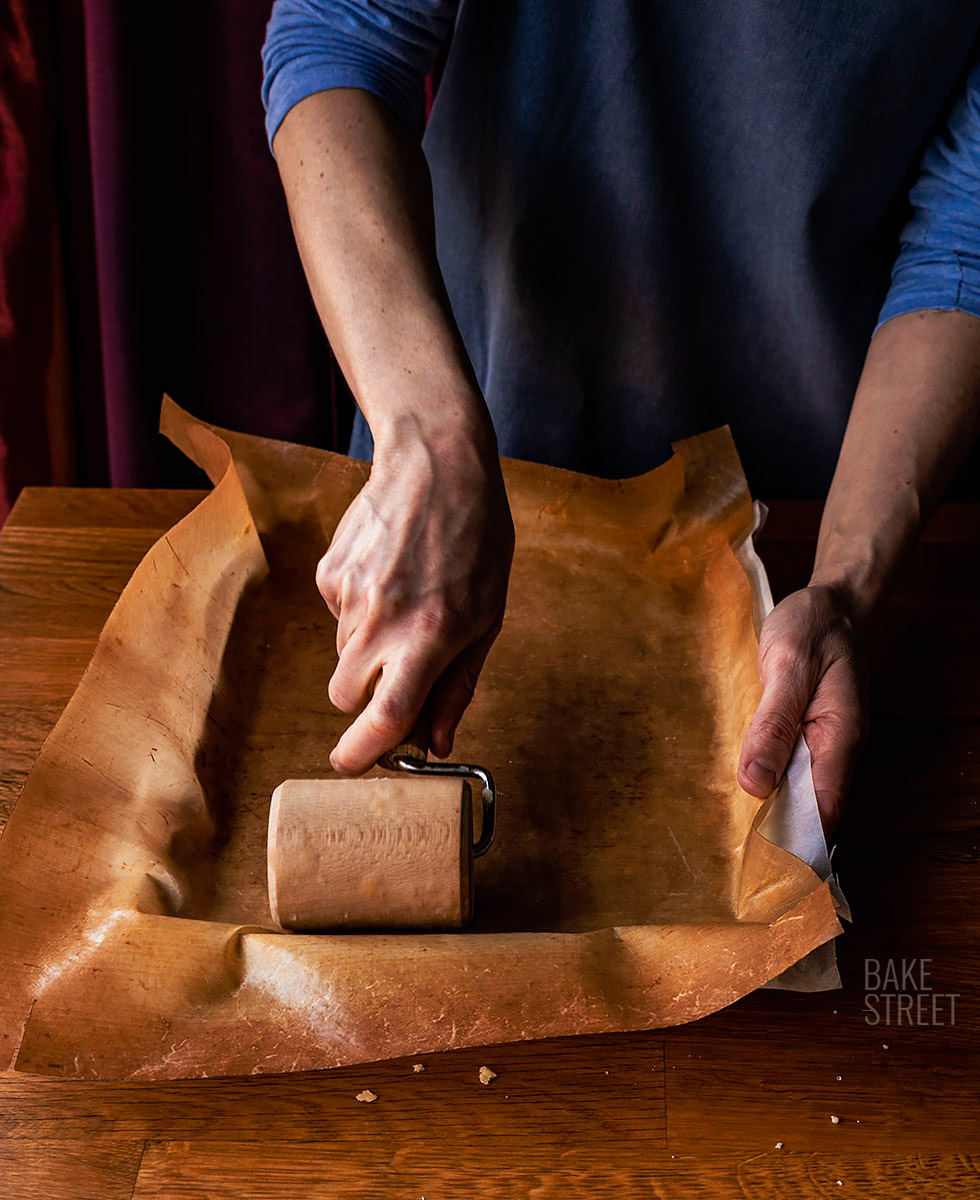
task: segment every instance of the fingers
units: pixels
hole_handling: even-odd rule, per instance
[[[431,708],[432,717],[431,736],[432,751],[437,757],[446,758],[452,753],[455,731],[462,716],[472,699],[479,676],[491,647],[499,632],[501,625],[499,620],[486,634],[458,656],[450,665],[433,689]]]
[[[328,695],[332,704],[341,711],[347,713],[358,712],[366,707],[375,690],[381,668],[382,655],[372,640],[370,629],[364,627],[347,638],[340,651],[338,663],[328,685]]]
[[[337,622],[338,663],[329,685],[330,700],[342,711],[360,714],[335,747],[330,761],[342,773],[361,773],[407,735],[438,680],[433,750],[447,754],[455,727],[469,699],[504,607],[513,545],[513,525],[495,452],[487,464],[464,443],[449,455],[409,440],[386,457],[376,458],[369,478],[343,516],[316,571],[317,587]]]
[[[848,615],[825,589],[807,588],[788,597],[769,615],[760,640],[760,670],[763,686],[762,698],[745,736],[737,779],[744,790],[762,799],[770,794],[784,774],[802,728],[810,751],[812,780],[825,833],[834,827],[841,816],[858,757],[866,735],[866,708],[863,700],[861,639]]]
[[[453,651],[440,639],[423,648],[416,639],[413,651],[395,664],[379,667],[371,638],[359,630],[348,641],[329,685],[330,701],[343,712],[363,711],[341,739],[331,756],[331,764],[342,773],[354,775],[370,768],[382,754],[401,741],[412,728],[425,703],[431,698],[431,747],[436,757],[446,758],[451,752],[456,728],[473,695],[481,669],[501,626],[499,618],[481,638],[457,655],[447,666],[442,665]]]
[[[867,725],[857,676],[848,662],[838,662],[831,667],[821,681],[810,705],[803,728],[811,756],[811,772],[824,831],[827,835],[836,827],[843,813],[858,757],[867,735]]]
[[[809,655],[804,655],[785,645],[771,644],[760,658],[763,692],[760,703],[745,735],[738,772],[738,783],[749,794],[763,798],[772,792],[785,771],[796,743],[801,723],[814,689],[818,666]]]
[[[413,618],[380,625],[369,617],[353,631],[342,651],[328,689],[331,702],[342,711],[360,714],[340,739],[330,756],[334,769],[343,774],[358,774],[372,767],[380,757],[398,743],[411,731],[433,688],[456,657],[459,646],[439,621],[423,620],[416,614]],[[432,740],[437,754],[446,745],[448,729],[444,718]],[[470,659],[477,673],[489,647],[489,641],[477,658]]]
[[[359,774],[371,768],[382,754],[400,742],[413,728],[430,689],[439,674],[438,664],[417,657],[383,667],[373,693],[363,710],[342,736],[330,756],[331,765],[338,773],[348,775]]]
[[[337,620],[340,616],[342,607],[340,589],[340,577],[333,569],[330,550],[320,558],[317,566],[315,576],[316,585],[332,616]]]

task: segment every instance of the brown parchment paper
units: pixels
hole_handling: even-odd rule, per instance
[[[368,476],[368,465],[321,451],[211,429],[167,401],[162,429],[211,475],[215,490],[148,552],[106,622],[91,664],[37,760],[0,843],[0,1029],[4,1063],[21,1070],[87,1078],[151,1079],[301,1070],[488,1042],[657,1027],[702,1017],[766,982],[840,931],[828,887],[805,864],[756,832],[767,808],[734,783],[741,739],[759,694],[751,586],[733,551],[752,527],[752,506],[730,435],[724,429],[679,444],[671,461],[643,477],[613,482],[514,461],[504,467],[518,535],[506,622],[457,737],[458,757],[490,766],[499,784],[498,840],[476,867],[477,917],[471,929],[455,934],[315,936],[277,932],[269,918],[265,870],[266,823],[271,792],[284,778],[327,775],[329,752],[345,723],[325,695],[335,657],[335,626],[314,587],[314,567],[344,509]]]

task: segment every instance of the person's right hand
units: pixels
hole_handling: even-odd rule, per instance
[[[331,752],[331,765],[342,774],[360,774],[407,736],[428,698],[433,752],[441,758],[450,754],[457,725],[473,694],[477,678],[502,622],[514,542],[513,526],[492,434],[481,449],[471,439],[423,436],[415,429],[376,451],[370,478],[345,513],[317,570],[317,585],[337,623],[338,664],[329,684],[329,698],[341,711],[359,714]]]

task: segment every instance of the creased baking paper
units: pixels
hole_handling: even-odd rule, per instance
[[[765,804],[741,791],[735,781],[741,739],[759,696],[755,623],[765,608],[764,573],[750,562],[756,515],[727,430],[681,442],[667,464],[640,478],[612,482],[519,462],[504,463],[518,537],[507,615],[457,739],[458,757],[491,767],[499,786],[495,847],[476,863],[476,919],[466,933],[313,935],[278,932],[269,916],[265,869],[266,824],[271,793],[284,778],[327,776],[329,752],[348,720],[330,707],[326,688],[336,660],[334,623],[314,588],[314,568],[339,518],[368,475],[369,465],[317,450],[211,429],[166,401],[163,429],[215,481],[212,493],[148,552],[110,615],[86,673],[37,760],[0,843],[0,1030],[5,1062],[21,1070],[84,1078],[152,1079],[302,1070],[489,1042],[658,1027],[700,1018],[780,975],[839,932],[826,861],[811,851],[816,813],[807,763]],[[790,986],[827,986],[837,982],[832,946],[783,979]],[[782,838],[810,863],[775,844]]]

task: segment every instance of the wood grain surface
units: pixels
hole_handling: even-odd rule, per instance
[[[563,1197],[568,1194],[627,1197],[979,1197],[980,1189],[980,637],[980,506],[947,506],[938,512],[902,579],[875,648],[872,730],[834,857],[856,919],[838,944],[844,988],[813,996],[761,991],[696,1024],[656,1032],[489,1047],[312,1074],[157,1084],[73,1083],[15,1075],[0,1076],[0,1197],[4,1200],[310,1197]],[[102,623],[144,550],[194,505],[201,493],[30,488],[22,495],[0,536],[0,826],[5,822],[38,750],[84,670]],[[819,515],[816,504],[774,504],[760,547],[777,597],[805,584]],[[487,1086],[478,1077],[484,1064],[498,1074]],[[377,1094],[372,1104],[354,1099],[365,1088]]]

